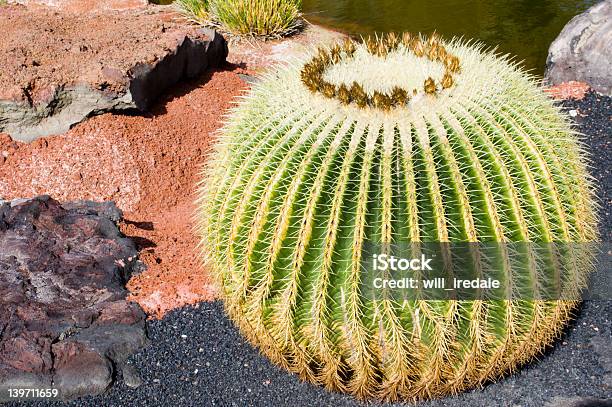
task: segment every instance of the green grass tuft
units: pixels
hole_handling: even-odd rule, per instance
[[[300,14],[301,0],[177,0],[175,3],[182,14],[194,22],[206,25],[216,26],[231,34],[239,36],[278,37],[294,34],[299,28],[301,24]]]
[[[301,0],[225,0],[223,1],[215,1],[213,6],[215,16],[225,29],[234,34],[252,36],[282,36],[290,34],[296,31],[298,27],[300,14]]]

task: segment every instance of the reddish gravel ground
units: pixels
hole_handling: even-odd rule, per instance
[[[180,86],[158,104],[147,117],[105,114],[91,119],[63,135],[40,139],[30,144],[13,143],[9,137],[0,135],[0,196],[6,199],[48,194],[59,200],[89,199],[98,201],[113,200],[125,211],[125,221],[120,227],[125,234],[136,239],[148,270],[132,278],[128,285],[132,299],[138,302],[150,316],[161,317],[170,309],[214,298],[215,291],[207,274],[200,264],[195,248],[197,240],[192,231],[194,191],[200,166],[208,153],[223,115],[235,97],[248,86],[238,76],[239,70],[229,67],[228,69],[207,74],[197,82]]]

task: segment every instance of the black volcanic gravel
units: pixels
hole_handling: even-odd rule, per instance
[[[128,363],[139,371],[144,383],[137,389],[128,388],[121,377],[116,385],[103,396],[83,398],[67,404],[71,406],[355,406],[363,405],[349,396],[332,393],[299,381],[296,377],[274,366],[245,341],[225,316],[220,302],[202,304],[169,313],[163,320],[149,322],[150,346],[132,357]],[[441,400],[419,403],[421,407],[462,406],[612,406],[612,301],[586,301],[563,337],[540,359],[507,378],[488,385],[484,388]],[[601,231],[603,240],[610,242],[612,230],[611,202],[612,162],[610,145],[611,137],[612,99],[590,93],[584,100],[562,102],[566,108],[577,112],[576,120],[593,155],[592,172],[596,178],[601,199]],[[52,403],[32,403],[32,405],[55,405]]]
[[[562,102],[562,106],[569,111],[576,110],[575,120],[578,126],[578,130],[584,134],[583,141],[588,147],[592,159],[590,171],[595,178],[601,207],[600,214],[600,221],[601,241],[612,243],[612,98],[599,95],[590,91],[582,101],[570,100]]]

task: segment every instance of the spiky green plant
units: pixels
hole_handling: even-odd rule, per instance
[[[299,28],[300,18],[301,0],[216,0],[213,4],[214,15],[224,29],[233,34],[239,35],[273,37],[278,37],[292,34]]]
[[[196,23],[218,27],[223,31],[238,36],[279,37],[292,34],[299,30],[302,22],[300,18],[301,0],[177,0],[175,4],[180,12],[190,20]]]
[[[565,256],[553,247],[546,255],[549,267],[542,267],[534,250],[511,252],[504,244],[514,242],[560,243],[593,241],[597,238],[593,197],[582,149],[565,116],[542,93],[535,80],[506,58],[473,44],[405,34],[334,45],[267,75],[245,96],[231,114],[200,182],[199,225],[203,248],[220,286],[227,312],[251,342],[276,363],[310,381],[364,398],[417,400],[459,392],[505,374],[533,358],[558,335],[577,303],[574,297],[428,300],[418,298],[400,303],[387,296],[374,298],[364,295],[362,263],[366,241],[383,244],[409,242],[500,242],[498,263],[505,289],[524,283],[535,290],[553,276],[570,273],[559,280],[575,294],[590,266],[588,255]],[[523,256],[528,267],[516,271],[514,256]]]

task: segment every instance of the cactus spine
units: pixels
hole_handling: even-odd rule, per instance
[[[507,59],[476,45],[406,34],[339,43],[269,74],[245,96],[231,114],[200,183],[199,226],[203,248],[220,286],[228,313],[251,342],[276,363],[314,383],[365,398],[416,400],[455,393],[501,376],[533,358],[558,335],[577,302],[566,300],[416,300],[400,305],[388,299],[372,300],[363,296],[359,289],[364,242],[591,242],[597,238],[594,205],[584,154],[567,120],[541,92],[534,80]],[[507,284],[519,277],[537,283],[539,274],[512,276],[509,252],[502,252],[501,262],[509,277]],[[588,256],[576,257],[573,271],[590,268]]]

